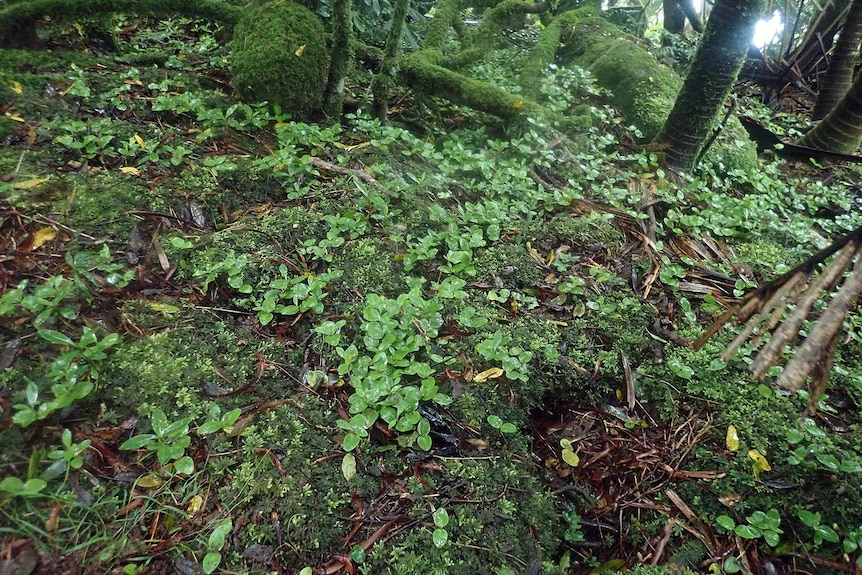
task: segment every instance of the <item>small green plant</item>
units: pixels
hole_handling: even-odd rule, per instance
[[[762,537],[768,545],[773,547],[777,546],[780,540],[780,536],[783,532],[779,527],[781,519],[778,511],[774,508],[765,513],[761,511],[756,511],[746,518],[748,524],[736,524],[732,518],[726,515],[721,515],[716,518],[716,523],[723,528],[745,539],[757,539]]]
[[[281,277],[272,281],[268,290],[264,293],[263,298],[253,297],[255,311],[261,324],[266,325],[271,322],[275,314],[291,316],[311,311],[315,313],[322,313],[324,308],[322,300],[326,297],[326,288],[331,281],[340,277],[342,271],[337,271],[318,275],[308,274],[291,277],[286,266],[282,263],[279,268],[279,273]]]
[[[446,528],[448,526],[450,519],[449,515],[446,509],[441,507],[436,509],[433,513],[432,516],[435,528],[432,534],[432,541],[435,547],[442,548],[448,543],[449,534]]]
[[[67,476],[71,470],[79,470],[83,465],[83,454],[90,446],[91,440],[87,439],[77,443],[73,442],[71,430],[67,429],[63,430],[61,437],[62,448],[56,448],[48,452],[48,458],[54,461],[43,473],[43,478],[49,479],[63,475]]]
[[[206,547],[207,551],[202,562],[201,567],[204,574],[208,575],[216,570],[222,561],[221,551],[225,544],[225,540],[231,532],[233,528],[232,520],[228,518],[220,520],[209,536]]]
[[[339,420],[338,425],[346,431],[342,446],[347,451],[352,451],[368,434],[367,430],[380,418],[390,427],[404,434],[402,443],[410,444],[415,441],[421,449],[431,449],[430,424],[418,411],[420,401],[433,401],[444,406],[452,399],[439,391],[429,359],[443,360],[432,352],[431,345],[443,323],[441,313],[442,305],[437,299],[425,300],[419,288],[414,288],[395,299],[389,299],[376,294],[368,294],[360,328],[363,333],[361,350],[354,344],[347,347],[337,347],[336,352],[342,360],[338,368],[339,375],[350,375],[350,383],[354,390],[349,399],[351,417],[350,421]],[[333,343],[339,343],[338,326],[333,322],[325,322],[315,330]]]
[[[564,534],[565,540],[570,543],[574,543],[583,542],[585,539],[581,524],[582,517],[573,509],[568,510],[563,512],[563,518],[566,524],[567,528]]]
[[[211,263],[203,267],[194,270],[193,275],[196,278],[203,278],[202,291],[207,292],[210,285],[221,277],[227,275],[227,284],[241,294],[251,294],[253,290],[252,286],[245,281],[244,273],[248,263],[248,258],[246,254],[236,255],[231,253],[226,255],[224,259],[220,261]]]
[[[839,543],[839,537],[836,531],[830,526],[821,523],[821,517],[820,513],[815,513],[804,509],[800,509],[797,514],[800,520],[814,531],[814,540],[815,546],[820,546],[824,540],[833,543]]]
[[[487,423],[493,428],[505,434],[513,434],[517,432],[515,425],[509,422],[504,422],[499,416],[493,415],[489,415],[486,419]]]
[[[98,379],[98,363],[107,357],[106,350],[119,342],[119,334],[112,333],[99,340],[96,329],[84,326],[81,338],[76,342],[61,332],[53,330],[39,330],[38,335],[48,342],[70,348],[59,356],[51,363],[45,378],[49,382],[54,382],[50,388],[54,398],[48,401],[40,401],[41,393],[38,384],[29,380],[24,390],[26,403],[13,405],[16,412],[12,419],[15,424],[26,427],[38,420],[43,420],[58,410],[68,407],[73,402],[87,397],[94,388],[93,379]]]
[[[148,451],[155,452],[160,465],[165,466],[172,462],[175,471],[182,474],[188,475],[194,472],[194,461],[184,453],[191,443],[191,437],[189,433],[189,426],[194,416],[188,416],[170,423],[163,410],[156,408],[152,412],[150,421],[153,433],[146,433],[133,436],[120,445],[120,450],[129,451],[138,450],[144,448]]]
[[[43,490],[47,487],[47,483],[44,479],[38,478],[33,478],[23,481],[19,477],[9,476],[3,479],[0,483],[0,490],[11,497],[33,498],[41,496]]]
[[[489,361],[498,361],[505,372],[507,379],[527,382],[529,371],[529,363],[532,358],[532,352],[525,350],[519,346],[510,346],[512,339],[510,335],[505,335],[498,329],[488,338],[479,343],[476,347],[476,352]]]

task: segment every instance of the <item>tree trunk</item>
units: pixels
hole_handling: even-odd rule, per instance
[[[846,94],[852,83],[855,59],[862,37],[862,0],[853,0],[845,23],[841,30],[830,61],[828,69],[822,80],[817,100],[812,115],[812,120],[821,120],[831,111]]]
[[[852,154],[856,152],[862,142],[862,74],[860,74],[853,83],[845,96],[822,121],[819,125],[804,135],[797,143],[798,145],[841,153]]]
[[[352,60],[352,40],[353,32],[352,27],[351,0],[335,0],[332,11],[333,42],[327,83],[324,98],[324,106],[326,114],[333,119],[337,119],[341,117],[343,106],[343,95],[345,83]]]
[[[718,0],[709,18],[706,29],[698,48],[692,68],[684,83],[683,87],[657,141],[666,151],[666,162],[670,168],[688,172],[693,169],[713,128],[716,119],[736,79],[754,35],[755,26],[763,12],[764,0]]]
[[[400,54],[403,32],[406,16],[409,6],[409,0],[397,0],[394,6],[392,21],[386,42],[384,56],[380,71],[375,77],[372,84],[373,101],[372,108],[373,114],[384,122],[388,114],[388,100],[395,82],[398,69],[398,59]]]

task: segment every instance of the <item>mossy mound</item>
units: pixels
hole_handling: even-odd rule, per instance
[[[327,75],[328,57],[325,32],[319,19],[309,10],[297,4],[278,1],[250,8],[246,15],[236,26],[232,46],[232,59],[230,68],[235,89],[243,99],[255,101],[266,100],[289,111],[304,112],[320,107]]]

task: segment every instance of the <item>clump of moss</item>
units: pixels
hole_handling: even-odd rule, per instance
[[[236,25],[232,47],[232,59],[230,68],[234,86],[241,97],[248,100],[265,100],[291,111],[304,112],[320,107],[328,70],[328,52],[325,39],[326,35],[319,19],[309,10],[297,4],[278,1],[250,8],[245,17]]]

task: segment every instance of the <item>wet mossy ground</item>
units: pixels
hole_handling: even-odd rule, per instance
[[[542,123],[526,131],[442,104],[437,108],[446,126],[411,132],[357,115],[327,137],[320,126],[268,115],[260,124],[199,119],[199,115],[235,105],[232,95],[200,77],[211,60],[223,67],[223,47],[216,45],[171,64],[142,67],[131,81],[126,63],[77,52],[0,52],[0,76],[24,87],[12,95],[7,147],[0,149],[4,215],[2,236],[15,260],[3,260],[6,294],[25,279],[33,290],[54,275],[81,282],[67,297],[74,314],[53,313],[42,327],[78,338],[86,326],[121,334],[121,341],[95,364],[93,394],[27,429],[11,423],[7,406],[25,403],[28,380],[50,396],[51,361],[70,348],[41,339],[23,303],[6,310],[0,339],[20,341],[23,351],[0,374],[3,397],[1,474],[37,476],[64,428],[101,443],[85,457],[84,471],[71,473],[73,497],[56,477],[44,502],[4,496],[3,521],[48,516],[57,505],[60,529],[54,532],[14,531],[35,541],[44,570],[60,565],[60,552],[73,556],[76,570],[91,573],[202,560],[215,521],[230,516],[233,528],[222,558],[225,570],[294,573],[309,565],[326,572],[349,559],[357,573],[518,573],[539,562],[547,574],[582,573],[618,558],[643,575],[664,575],[678,568],[638,566],[668,525],[670,504],[663,487],[674,488],[709,526],[717,515],[780,508],[788,532],[804,529],[794,514],[802,504],[849,531],[862,522],[852,464],[862,453],[857,427],[859,353],[841,350],[836,398],[850,415],[820,420],[797,444],[787,441],[805,402],[751,383],[741,365],[715,362],[730,334],[696,352],[668,341],[654,328],[659,320],[685,338],[700,334],[698,296],[658,283],[644,300],[648,261],[632,203],[611,193],[637,177],[596,142],[615,128],[599,123],[567,136],[572,142],[553,162],[541,154],[560,134]],[[455,400],[449,405],[424,404],[446,423],[429,452],[380,422],[355,451],[355,474],[342,467],[352,373],[340,373],[338,347],[365,346],[364,309],[372,293],[393,300],[415,288],[441,304],[439,335],[427,336],[436,385]],[[584,408],[603,413],[602,438],[623,445],[622,429],[655,433],[688,417],[714,426],[690,445],[683,471],[718,471],[713,481],[668,480],[643,506],[606,512],[634,471],[604,476],[585,460],[579,470],[562,462],[559,430]],[[172,420],[194,417],[188,453],[197,465],[193,474],[171,474],[144,451],[117,448],[133,433],[150,433],[155,408]],[[262,320],[256,307],[285,269],[288,279],[334,276],[320,293],[321,308]],[[115,124],[112,143],[88,159],[56,140],[63,122],[98,120],[102,103]],[[501,364],[478,350],[495,333],[530,355],[523,378],[478,375]],[[736,258],[760,277],[801,249],[778,241],[740,243]],[[126,287],[110,282],[105,268],[73,269],[64,257],[104,246],[131,280]],[[144,53],[177,34],[204,33],[193,24],[151,23],[152,35],[122,39]],[[694,539],[674,530],[667,557],[695,556],[689,567],[709,558]],[[243,410],[239,425],[211,434],[194,432],[204,420],[233,409]],[[190,111],[152,110],[154,97],[189,93],[199,100]],[[143,156],[156,143],[194,148],[178,163]],[[152,84],[120,110],[107,94],[116,87]],[[342,344],[329,345],[315,328],[343,319]],[[46,80],[62,92],[77,81],[89,87],[91,96],[42,94]],[[767,455],[775,471],[754,476],[748,448]],[[139,148],[131,161],[110,153],[130,138]],[[728,423],[738,427],[742,446],[734,452],[724,442]],[[48,227],[58,232],[35,248],[25,242]],[[349,175],[308,165],[311,155],[336,165]],[[454,295],[441,295],[447,277],[464,282]],[[638,401],[632,411],[624,409],[629,383]],[[493,76],[493,57],[473,68]],[[513,434],[491,424],[495,417],[515,427]],[[443,528],[434,514],[442,507],[449,517]],[[586,196],[595,210],[572,206]],[[258,112],[250,108],[235,116],[247,120]],[[730,511],[720,498],[739,497]],[[152,552],[151,540],[172,542]],[[844,468],[827,466],[838,453]],[[161,482],[140,485],[154,473]],[[572,511],[586,520],[573,525]]]

